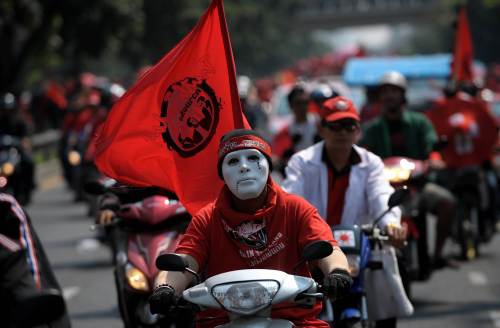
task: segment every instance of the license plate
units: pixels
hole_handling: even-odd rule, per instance
[[[350,230],[335,230],[333,231],[334,237],[340,247],[348,247],[355,248],[356,246],[356,240],[355,236],[354,231]]]

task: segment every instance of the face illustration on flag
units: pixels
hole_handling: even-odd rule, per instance
[[[161,134],[168,147],[173,148],[180,156],[187,157],[194,155],[205,147],[211,140],[218,125],[219,119],[220,104],[213,89],[207,84],[206,80],[201,80],[196,78],[188,77],[171,85],[167,89],[162,103],[161,112],[161,124],[166,130]]]
[[[192,31],[154,66],[142,75],[139,79],[113,107],[96,140],[96,164],[102,173],[123,183],[135,186],[159,186],[175,193],[191,214],[215,199],[224,183],[217,175],[217,147],[222,134],[237,128],[250,128],[242,113],[236,83],[234,62],[222,4],[222,0],[214,0]]]

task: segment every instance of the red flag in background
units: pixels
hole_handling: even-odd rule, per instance
[[[465,6],[462,6],[459,13],[456,31],[452,67],[452,80],[456,82],[473,82],[473,77],[472,67],[473,61],[473,52],[472,43]]]
[[[223,183],[217,175],[217,149],[220,138],[226,132],[235,128],[250,128],[242,113],[236,84],[234,62],[223,7],[222,0],[214,0],[191,32],[153,67],[139,79],[113,107],[96,141],[96,164],[101,172],[123,183],[138,186],[159,186],[175,192],[191,214],[215,199]]]

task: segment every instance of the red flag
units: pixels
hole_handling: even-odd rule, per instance
[[[226,132],[235,128],[250,128],[242,113],[236,83],[234,62],[223,8],[222,0],[214,0],[191,32],[153,67],[139,79],[113,107],[96,142],[96,164],[101,172],[123,183],[138,186],[159,186],[175,192],[191,214],[215,199],[223,183],[217,175],[217,149],[220,138]]]
[[[455,38],[455,42],[452,65],[452,80],[456,82],[460,82],[464,81],[469,82],[473,82],[472,62],[473,64],[473,52],[472,43],[465,5],[460,9]]]

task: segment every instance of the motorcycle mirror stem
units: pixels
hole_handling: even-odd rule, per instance
[[[298,268],[298,267],[307,261],[317,260],[329,256],[333,251],[333,247],[330,242],[323,240],[318,240],[310,243],[304,247],[301,257],[300,261],[294,266],[294,274]]]
[[[197,272],[191,269],[188,264],[183,257],[178,254],[172,253],[166,253],[158,256],[155,263],[158,269],[164,271],[174,271],[183,272],[185,271],[190,273],[195,276],[196,281],[196,285],[201,281],[200,277]]]
[[[98,181],[89,181],[84,184],[83,188],[86,193],[93,195],[99,195],[104,194],[107,190],[108,189],[104,186]]]
[[[392,193],[388,200],[388,208],[380,215],[377,218],[373,223],[372,226],[375,227],[382,218],[390,211],[395,207],[400,205],[407,199],[409,195],[409,191],[407,187],[408,186],[403,186],[403,187],[396,190]]]

